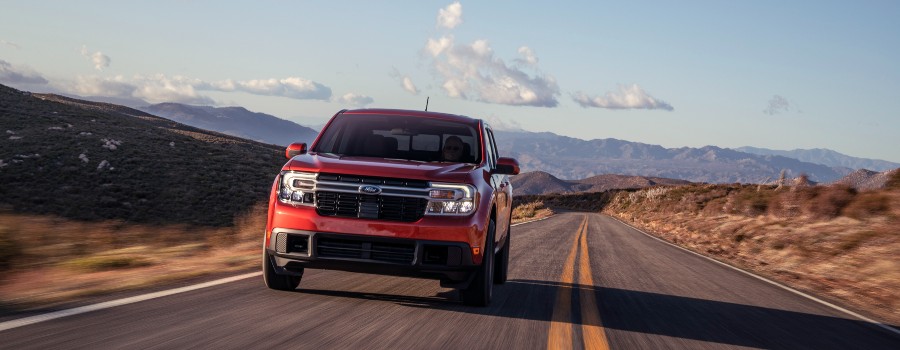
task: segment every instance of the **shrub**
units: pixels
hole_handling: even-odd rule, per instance
[[[747,216],[758,216],[766,213],[774,196],[772,191],[757,191],[753,188],[747,187],[738,194],[734,204],[734,209]]]
[[[894,172],[889,179],[886,184],[886,188],[893,189],[900,189],[900,170],[895,170]]]
[[[534,217],[537,211],[544,208],[544,204],[543,201],[537,201],[518,205],[513,208],[512,217],[513,220],[520,219],[525,219],[529,218]]]
[[[814,217],[831,219],[839,216],[844,208],[853,200],[857,193],[856,190],[847,186],[837,186],[833,187],[816,188],[817,195],[813,199],[808,202],[807,212]]]
[[[842,212],[843,215],[853,218],[858,219],[884,214],[889,211],[889,199],[886,195],[879,193],[868,192],[859,194],[854,200],[847,205]]]

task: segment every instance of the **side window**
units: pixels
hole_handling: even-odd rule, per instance
[[[494,163],[496,164],[500,155],[499,155],[495,140],[494,135],[491,129],[487,129],[492,150],[492,154],[494,158]]]
[[[483,134],[484,143],[486,160],[490,169],[494,169],[496,166],[496,159],[495,150],[493,146],[492,139],[490,135],[489,129],[485,128]]]

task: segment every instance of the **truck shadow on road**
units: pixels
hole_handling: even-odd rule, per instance
[[[609,339],[614,346],[617,339],[625,342],[620,345],[637,344],[623,340],[636,335],[627,332],[649,334],[756,348],[783,349],[811,348],[828,349],[862,348],[869,349],[900,349],[900,337],[870,323],[858,320],[750,305],[630,290],[533,280],[516,279],[495,287],[492,306],[483,308],[465,306],[459,302],[456,291],[441,292],[431,298],[359,292],[299,289],[301,293],[389,302],[397,305],[471,314],[542,321],[556,321],[568,322],[577,326],[585,324],[579,300],[582,292],[593,293],[598,303],[601,326],[609,333],[617,333]],[[566,320],[553,320],[556,297],[558,293],[572,293],[571,318]]]

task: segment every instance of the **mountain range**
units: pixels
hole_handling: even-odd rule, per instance
[[[852,170],[840,169],[777,155],[757,155],[714,146],[696,148],[686,147],[669,149],[661,146],[614,139],[603,139],[585,140],[557,135],[549,132],[497,131],[497,143],[502,152],[518,159],[523,171],[543,170],[561,179],[582,179],[603,174],[617,174],[679,179],[695,182],[718,183],[761,183],[777,178],[783,169],[789,178],[805,174],[812,180],[818,182],[830,182],[838,179]]]
[[[848,156],[832,150],[819,148],[813,149],[796,149],[788,151],[746,146],[733,149],[742,152],[761,155],[771,155],[782,156],[797,159],[806,162],[821,164],[833,167],[843,167],[851,170],[862,169],[873,170],[877,172],[885,171],[900,168],[900,163],[896,163],[882,160],[861,158]]]
[[[304,142],[308,144],[314,140],[318,132],[310,128],[264,113],[252,112],[242,107],[225,107],[193,106],[176,103],[162,103],[140,108],[142,111],[195,127],[219,132],[234,136],[271,144],[286,146],[294,142]]]
[[[494,130],[501,153],[518,159],[523,172],[543,171],[560,179],[585,179],[604,174],[614,174],[655,178],[679,179],[694,182],[717,183],[764,183],[778,179],[782,170],[789,179],[805,174],[810,180],[820,183],[831,183],[861,167],[879,170],[900,167],[900,164],[885,161],[852,157],[828,150],[808,150],[778,151],[747,147],[730,149],[713,146],[670,148],[655,145],[609,138],[586,140],[563,136],[548,132],[532,132],[520,130]],[[173,103],[162,103],[139,108],[143,112],[173,120],[187,125],[271,144],[283,146],[293,142],[312,142],[317,134],[316,130],[271,115],[249,111],[241,107],[223,107],[195,106]]]

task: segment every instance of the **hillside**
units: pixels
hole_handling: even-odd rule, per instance
[[[242,107],[225,107],[193,106],[175,103],[161,103],[142,108],[143,111],[195,127],[220,132],[239,137],[277,145],[286,146],[294,142],[302,142],[311,143],[315,138],[318,132],[290,121],[278,118],[268,114],[252,112]]]
[[[644,188],[657,185],[683,185],[692,184],[689,181],[656,177],[634,176],[611,174],[604,174],[595,176],[580,180],[574,181],[577,183],[591,186],[586,192],[599,192],[616,189],[635,189]]]
[[[865,169],[860,169],[834,182],[833,184],[843,185],[858,190],[877,190],[885,188],[892,177],[900,171],[900,169],[895,169],[881,172],[877,172]]]
[[[273,179],[284,161],[283,148],[195,128],[129,108],[103,103],[83,101],[55,95],[31,94],[0,85],[0,184],[0,207],[18,213],[55,215],[78,220],[114,219],[142,223],[164,223],[219,226],[232,225],[236,214],[245,212],[255,203],[265,201]]]
[[[637,189],[657,185],[681,185],[690,184],[690,182],[682,180],[653,177],[634,176],[610,174],[599,175],[580,180],[562,180],[546,172],[540,171],[533,171],[519,174],[511,178],[514,196],[531,195],[539,195],[559,193],[599,192],[616,189]]]
[[[734,149],[741,152],[763,155],[777,155],[797,159],[806,162],[820,164],[832,167],[839,167],[853,169],[870,169],[878,171],[885,171],[893,169],[900,168],[900,163],[896,163],[882,160],[861,158],[849,156],[829,149],[798,149],[787,151],[745,146]]]
[[[584,140],[547,133],[497,131],[497,143],[502,153],[518,159],[523,171],[544,170],[561,179],[580,179],[602,174],[616,174],[679,179],[694,182],[717,183],[761,183],[777,177],[782,170],[786,170],[786,175],[793,178],[806,173],[812,181],[829,182],[839,179],[843,174],[825,165],[809,163],[781,156],[767,156],[751,154],[712,146],[697,148],[688,147],[669,149],[659,146],[613,139]]]
[[[581,189],[574,183],[560,179],[546,172],[540,171],[532,171],[519,174],[510,178],[514,196],[558,193],[581,192]]]

